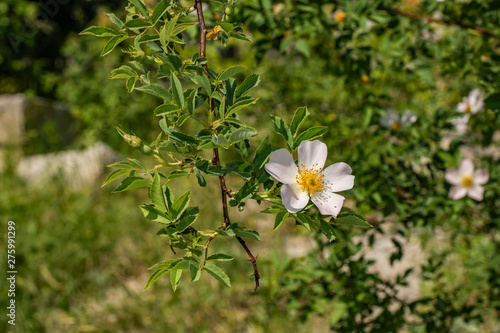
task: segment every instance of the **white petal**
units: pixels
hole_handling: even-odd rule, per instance
[[[464,159],[459,163],[458,170],[459,174],[462,176],[472,176],[474,172],[474,167],[473,162],[469,159]]]
[[[401,123],[403,126],[407,126],[417,121],[417,119],[418,119],[416,114],[409,110],[405,110],[401,118]]]
[[[309,201],[309,197],[307,192],[301,190],[299,185],[291,184],[284,184],[281,188],[281,193],[282,201],[286,209],[291,213],[295,213],[301,210],[306,206]]]
[[[484,189],[482,186],[476,185],[475,184],[468,192],[468,196],[473,199],[478,201],[482,201],[483,199]]]
[[[474,184],[482,185],[486,183],[488,181],[489,177],[489,172],[485,169],[477,169],[474,174]]]
[[[304,166],[305,170],[313,167],[313,166],[317,169],[321,170],[324,166],[326,160],[327,154],[327,146],[322,142],[318,140],[312,141],[302,141],[298,148],[298,162],[300,167]]]
[[[292,156],[288,150],[284,149],[280,149],[271,153],[270,157],[269,162],[265,164],[265,170],[274,178],[280,182],[285,183],[283,184],[295,183],[298,172],[297,166],[296,166]]]
[[[450,197],[455,200],[460,199],[466,196],[467,192],[467,189],[463,187],[459,186],[453,186],[450,188],[449,195]]]
[[[319,193],[319,194],[311,196],[311,199],[316,206],[317,206],[319,210],[322,215],[330,215],[336,218],[340,211],[342,207],[345,198],[342,196],[334,193],[324,192]]]
[[[386,115],[380,119],[380,123],[383,127],[390,128],[394,123],[399,121],[400,119],[398,112],[394,109],[389,109],[386,111]]]
[[[460,174],[457,169],[447,169],[445,173],[445,177],[448,182],[454,185],[460,184],[461,182],[461,178]]]
[[[344,191],[352,188],[354,184],[354,180],[355,176],[351,175],[352,171],[351,167],[347,164],[343,162],[339,162],[329,166],[323,170],[324,179],[328,184],[328,190],[334,192]]]
[[[457,110],[458,112],[465,113],[469,107],[469,102],[467,98],[465,97],[464,97],[462,102],[457,105]]]

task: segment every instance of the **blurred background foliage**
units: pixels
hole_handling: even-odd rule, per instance
[[[252,295],[249,265],[241,259],[225,265],[234,287],[229,290],[208,279],[192,284],[182,284],[174,295],[165,279],[143,293],[149,263],[164,259],[170,248],[155,234],[156,227],[141,217],[137,206],[145,196],[135,193],[113,195],[93,183],[76,192],[68,190],[62,181],[42,189],[33,188],[8,169],[1,175],[0,212],[3,221],[16,220],[16,255],[18,268],[17,325],[13,331],[2,318],[0,330],[22,332],[272,332],[397,332],[500,332],[500,261],[499,116],[500,26],[500,0],[435,1],[431,0],[371,1],[239,0],[232,9],[229,20],[243,23],[254,43],[232,42],[226,47],[211,41],[206,54],[212,68],[219,69],[242,63],[249,74],[256,71],[263,80],[254,95],[261,98],[245,119],[260,130],[259,139],[272,133],[268,113],[274,113],[289,122],[296,107],[307,105],[312,114],[306,125],[327,125],[329,130],[323,139],[329,147],[329,162],[345,161],[352,167],[357,183],[347,196],[349,206],[367,217],[376,228],[369,231],[356,228],[338,229],[336,242],[328,245],[289,223],[271,233],[273,221],[258,212],[264,208],[255,205],[236,215],[264,235],[261,243],[252,243],[261,265],[262,288]],[[122,82],[108,79],[111,70],[126,62],[126,53],[115,52],[102,59],[99,55],[105,41],[76,35],[89,25],[112,26],[104,13],[114,11],[119,17],[125,1],[46,1],[8,0],[0,2],[0,94],[22,93],[63,102],[74,120],[74,141],[68,146],[56,145],[58,149],[81,148],[102,140],[123,153],[133,154],[114,129],[115,124],[153,141],[157,126],[151,112],[160,101],[139,92],[127,94]],[[444,179],[445,168],[455,168],[463,157],[472,157],[476,166],[488,169],[490,176],[481,203],[468,198],[455,201],[448,198],[449,185]],[[415,253],[407,252],[407,240],[418,241],[425,258],[393,280],[381,279],[381,271],[375,271],[373,258],[364,257],[367,250],[386,235],[394,245],[381,256],[389,256],[391,264]],[[456,106],[473,88],[480,88],[488,99],[485,111],[472,116],[466,134],[458,135],[450,120],[457,118]],[[381,127],[380,122],[387,108],[412,111],[419,117],[414,124],[394,130]],[[55,151],[54,145],[37,145],[36,139],[60,143],[58,131],[43,131],[25,139],[25,152],[31,154]],[[413,273],[418,272],[421,295],[411,301],[398,294]],[[220,212],[200,193],[199,204],[207,213],[207,220],[220,220]],[[212,28],[221,8],[216,1],[207,1],[207,24]],[[290,247],[305,248],[303,256],[293,257]],[[217,244],[223,248],[239,254],[237,245]],[[282,146],[279,136],[271,136],[272,144]],[[209,184],[208,191],[218,192],[217,184]],[[291,239],[300,239],[300,246],[290,246]],[[196,38],[196,28],[185,32]],[[197,50],[194,41],[185,47]],[[178,192],[190,185],[181,183]]]

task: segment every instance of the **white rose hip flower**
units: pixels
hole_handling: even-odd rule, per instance
[[[302,141],[298,148],[298,168],[289,150],[284,149],[280,149],[273,152],[270,156],[270,160],[265,166],[266,171],[275,179],[284,184],[281,188],[281,195],[283,204],[290,213],[295,213],[303,209],[309,203],[309,197],[317,207],[322,215],[330,215],[336,218],[342,208],[344,197],[335,193],[353,188],[355,176],[351,175],[352,169],[348,164],[341,162],[333,164],[323,169],[327,155],[327,145],[317,140],[313,141]]]
[[[412,124],[417,121],[417,115],[409,110],[405,110],[401,117],[398,112],[394,109],[388,109],[385,116],[380,119],[380,124],[384,127],[388,128],[392,130],[398,130],[402,127],[406,127]]]
[[[474,114],[478,113],[482,111],[484,106],[484,102],[482,97],[482,93],[480,89],[476,88],[477,89],[472,90],[467,97],[463,97],[463,100],[457,106],[458,112],[469,114]]]
[[[481,201],[483,198],[484,189],[482,186],[489,180],[489,172],[485,169],[478,169],[474,172],[474,166],[472,161],[468,159],[465,159],[460,162],[458,169],[446,169],[445,176],[446,180],[453,185],[450,189],[449,196],[455,200],[463,198],[467,195],[474,200]]]

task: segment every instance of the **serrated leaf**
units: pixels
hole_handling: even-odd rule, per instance
[[[334,229],[331,225],[323,220],[320,220],[320,227],[322,231],[326,237],[329,241],[330,242],[334,241],[336,238],[335,234]]]
[[[230,288],[231,288],[230,280],[228,276],[223,270],[216,266],[212,264],[207,264],[202,268],[205,270],[220,282],[226,286]]]
[[[229,107],[225,115],[225,117],[226,119],[239,110],[252,104],[256,104],[254,103],[258,100],[255,98],[251,98],[247,99],[238,101]]]
[[[169,212],[170,219],[174,221],[180,218],[183,212],[185,211],[189,204],[190,200],[189,196],[190,192],[189,190],[188,192],[184,193],[172,206]]]
[[[275,222],[274,224],[273,231],[277,229],[288,216],[289,218],[289,213],[286,211],[281,210],[281,211],[276,214]]]
[[[112,70],[111,79],[119,79],[126,78],[137,75],[137,72],[132,69],[131,67],[124,65],[123,65],[118,68]]]
[[[205,75],[201,74],[197,74],[199,75],[196,75],[196,81],[197,81],[208,96],[211,96],[212,92],[210,83],[208,79]]]
[[[236,229],[235,232],[236,236],[240,237],[245,238],[253,239],[259,241],[261,240],[261,238],[258,232],[254,230],[248,229]]]
[[[101,56],[104,56],[110,53],[115,47],[128,38],[128,36],[122,35],[116,35],[109,40],[103,49],[102,53],[101,51]]]
[[[144,179],[145,178],[139,177],[134,177],[130,176],[122,180],[121,184],[112,191],[114,193],[126,191],[134,189],[143,188],[148,188],[151,184]]]
[[[192,116],[196,107],[196,98],[198,93],[197,89],[195,89],[189,94],[187,102],[188,113]]]
[[[100,37],[109,37],[116,36],[118,33],[111,29],[106,27],[105,27],[92,26],[88,28],[79,33],[79,35],[90,35]]]
[[[332,223],[340,225],[345,225],[362,227],[369,228],[373,227],[373,226],[369,224],[367,220],[363,217],[359,215],[351,213],[340,213],[337,217],[336,219],[332,219],[331,222]]]
[[[176,105],[168,104],[164,104],[159,106],[154,110],[154,114],[158,116],[165,115],[170,113],[175,112],[179,110],[179,107]]]
[[[235,95],[236,99],[244,95],[250,90],[258,85],[260,81],[260,76],[256,74],[251,74],[245,79],[237,89]]]
[[[297,134],[300,127],[305,120],[310,114],[307,108],[308,107],[299,107],[295,112],[290,126],[290,130],[293,137],[295,137]]]
[[[145,290],[151,286],[154,283],[161,277],[169,272],[168,270],[158,269],[152,273],[148,280],[146,285],[144,289]]]
[[[188,207],[182,216],[178,224],[177,229],[180,232],[182,232],[192,224],[195,222],[199,215],[199,208],[197,207]]]
[[[118,27],[121,30],[123,27],[123,22],[114,15],[116,14],[111,13],[107,13],[106,15],[114,25]]]
[[[229,139],[229,140],[231,144],[235,143],[248,139],[257,135],[257,131],[255,129],[248,127],[241,127],[243,128],[239,128],[230,134]]]
[[[191,262],[190,262],[188,266],[190,271],[191,281],[196,282],[194,281],[198,281],[201,275],[201,267],[199,264],[197,265]]]
[[[155,264],[149,268],[148,269],[148,270],[152,270],[154,269],[158,270],[158,269],[162,270],[166,270],[167,272],[173,269],[182,262],[185,260],[183,258],[179,258],[177,259],[168,259]]]
[[[318,126],[316,127],[312,127],[310,128],[298,135],[294,143],[294,149],[295,149],[299,146],[302,141],[307,140],[312,140],[316,138],[320,137],[326,132],[327,128],[328,127],[322,126]]]
[[[103,183],[101,187],[103,187],[116,180],[121,177],[129,174],[129,170],[123,169],[115,169],[117,170],[113,170],[107,177],[104,183]]]
[[[212,137],[212,141],[216,146],[223,147],[227,147],[231,145],[224,135],[220,134],[221,135],[215,135]]]
[[[255,153],[255,156],[252,163],[252,172],[256,172],[261,169],[266,162],[272,152],[272,148],[268,143],[269,137],[266,137],[262,142],[257,149]]]
[[[169,211],[172,206],[174,201],[174,196],[172,190],[166,185],[165,184],[162,188],[162,189],[164,193],[164,197],[166,201],[167,209]]]
[[[180,269],[175,269],[170,272],[170,279],[172,288],[174,292],[175,292],[177,288],[180,281],[180,279],[182,275],[182,270]]]
[[[289,128],[282,119],[278,117],[273,115],[269,115],[275,126],[275,131],[282,135],[286,142],[289,149],[293,151],[293,138],[291,132]]]
[[[171,94],[163,87],[157,84],[152,84],[134,88],[137,90],[145,92],[154,96],[155,96],[159,97],[163,99],[167,102],[173,102],[173,99]]]
[[[155,172],[151,186],[149,190],[149,196],[153,203],[156,208],[163,212],[165,212],[168,210],[167,207],[162,189],[161,180],[160,176],[158,172]]]
[[[231,256],[223,253],[216,253],[207,257],[207,261],[213,260],[222,261],[229,261],[234,259],[235,258]]]
[[[182,142],[192,144],[197,144],[197,140],[193,137],[189,135],[182,133],[183,132],[170,131],[168,134],[171,139]]]
[[[143,16],[145,19],[149,18],[148,12],[146,7],[142,0],[129,0],[139,11]]]
[[[147,22],[141,19],[133,19],[126,22],[125,23],[123,27],[123,28],[134,29],[138,29],[150,27],[150,24]]]
[[[180,109],[184,109],[184,97],[183,93],[182,86],[176,75],[172,73],[171,80],[172,78],[172,82],[171,86],[174,98],[176,102]]]
[[[198,24],[197,20],[196,22],[183,22],[176,25],[172,33],[173,36],[177,35],[182,32],[189,28]]]
[[[126,84],[127,91],[130,93],[134,90],[136,82],[138,81],[138,76],[136,75],[137,76],[130,77],[127,79]]]
[[[217,81],[222,82],[220,81],[224,81],[229,78],[233,76],[243,70],[245,68],[242,66],[233,66],[231,67],[230,67],[221,72],[217,78]]]
[[[153,24],[154,26],[162,16],[167,12],[170,7],[170,0],[161,0],[156,6],[151,17],[151,20]]]
[[[129,161],[121,161],[109,165],[106,167],[113,168],[118,168],[123,169],[136,170],[138,169],[136,164]]]
[[[205,187],[206,185],[207,184],[205,179],[201,173],[197,168],[195,171],[195,174],[198,181],[198,183],[201,187]]]
[[[190,172],[186,170],[173,170],[169,175],[167,178],[168,179],[172,179],[186,176],[190,175]]]
[[[173,221],[169,219],[169,218],[164,212],[157,208],[156,208],[152,205],[141,205],[140,208],[144,216],[145,217],[150,220],[153,221],[165,224],[169,224]]]

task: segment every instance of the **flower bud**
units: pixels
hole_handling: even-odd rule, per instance
[[[132,135],[127,134],[123,134],[122,136],[129,145],[135,148],[137,148],[141,147],[142,141],[139,137]]]

